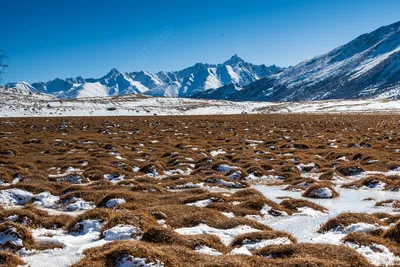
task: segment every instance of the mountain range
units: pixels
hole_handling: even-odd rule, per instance
[[[128,73],[124,73],[114,69],[102,78],[96,79],[86,79],[82,77],[64,79],[56,79],[52,81],[29,84],[22,82],[6,85],[12,87],[24,88],[29,91],[38,92],[49,94],[65,99],[98,96],[111,96],[125,94],[144,94],[153,96],[203,98],[208,99],[221,99],[239,101],[269,101],[273,102],[368,98],[379,98],[400,99],[400,21],[360,36],[350,42],[327,53],[302,62],[292,67],[284,68],[275,66],[255,65],[246,62],[236,55],[221,64],[208,64],[198,63],[193,66],[180,71],[151,73],[145,71]]]
[[[284,69],[277,66],[254,65],[246,62],[237,55],[234,55],[228,60],[221,64],[208,64],[198,63],[192,66],[179,71],[150,73],[145,71],[126,73],[113,69],[103,77],[96,79],[92,78],[86,79],[82,77],[62,79],[58,78],[47,82],[41,82],[29,84],[25,82],[19,82],[6,85],[8,87],[14,87],[52,95],[62,99],[68,99],[88,97],[111,96],[131,94],[144,94],[152,96],[179,97],[190,97],[198,93],[230,84],[236,84],[238,87],[247,85],[259,79],[276,74]]]

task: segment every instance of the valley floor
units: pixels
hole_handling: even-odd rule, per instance
[[[185,98],[173,98],[151,97],[136,95],[128,95],[116,97],[82,98],[71,100],[61,100],[48,95],[36,94],[25,94],[18,92],[0,90],[0,117],[55,117],[78,116],[140,116],[157,115],[165,116],[188,115],[213,115],[254,114],[371,114],[400,114],[400,100],[373,99],[363,100],[336,100],[280,103],[264,102],[239,102],[195,99]]]
[[[400,139],[398,131],[400,115],[305,115],[293,114],[214,116],[155,116],[68,117],[0,118],[0,264],[7,266],[113,266],[117,267],[152,266],[394,266],[400,264]],[[43,101],[37,115],[45,115],[58,102]],[[374,101],[370,105],[386,105],[387,110],[397,107],[397,102]],[[284,105],[294,113],[295,109],[291,104],[264,104],[280,108]],[[183,108],[200,100],[178,100]],[[254,108],[264,110],[260,103],[254,103]],[[84,110],[85,106],[76,104],[73,108]],[[115,111],[123,109],[127,104],[121,104]],[[173,101],[166,99],[150,99],[156,101]],[[110,104],[101,102],[103,109]],[[237,103],[244,109],[246,103]],[[350,110],[354,105],[346,104]]]

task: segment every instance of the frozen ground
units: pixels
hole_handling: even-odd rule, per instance
[[[129,95],[117,97],[87,98],[83,98],[75,100],[60,100],[47,95],[33,94],[9,93],[0,90],[0,117],[29,117],[52,116],[133,116],[156,115],[210,115],[233,114],[257,114],[280,113],[286,114],[297,113],[379,113],[400,114],[400,101],[392,101],[379,99],[361,100],[339,100],[287,103],[251,102],[238,102],[205,100],[181,98],[157,98],[135,95]]]
[[[321,225],[330,219],[344,212],[374,213],[379,212],[394,214],[400,213],[400,211],[387,206],[376,207],[375,203],[382,200],[393,199],[400,199],[399,193],[377,189],[345,189],[338,186],[334,188],[340,193],[340,197],[332,199],[313,199],[301,197],[301,192],[283,190],[283,186],[273,186],[255,185],[254,188],[270,199],[278,203],[282,201],[282,197],[290,197],[298,199],[306,199],[327,208],[329,212],[321,212],[308,208],[300,208],[297,214],[278,216],[271,216],[266,212],[261,216],[247,216],[249,218],[270,226],[274,229],[288,232],[297,238],[298,242],[309,243],[343,244],[341,239],[351,232],[366,232],[379,229],[379,226],[362,223],[354,224],[344,229],[322,233],[317,232]],[[78,234],[69,234],[61,230],[51,230],[40,228],[32,231],[34,238],[39,241],[45,241],[63,244],[64,249],[47,250],[40,252],[19,252],[28,266],[69,266],[83,257],[83,250],[91,247],[100,246],[115,240],[129,240],[137,228],[130,226],[119,225],[104,232],[104,238],[100,238],[101,222],[94,220],[82,221],[83,231]],[[225,245],[229,245],[235,236],[246,233],[257,232],[258,230],[245,225],[225,230],[213,228],[203,224],[194,227],[175,229],[177,233],[184,235],[209,234],[218,236]],[[372,251],[370,247],[357,247],[349,242],[348,246],[352,246],[372,263],[379,265],[385,265],[400,261],[399,257],[393,254],[383,246],[380,250],[381,252]],[[35,196],[23,190],[1,190],[0,195],[0,200],[6,208],[14,208],[19,207]],[[249,250],[273,244],[286,244],[291,242],[283,237],[275,240],[265,240],[255,243],[247,244],[242,247],[232,250],[230,254],[243,254],[252,255]],[[57,206],[45,205],[53,200],[54,196],[43,194],[37,194],[47,196],[42,198],[40,202],[35,202],[36,206],[56,214],[64,214],[77,215],[80,213],[72,213]],[[221,254],[207,247],[199,247],[198,252],[217,256]],[[200,206],[204,207],[212,201],[199,201]],[[367,197],[375,200],[366,201]]]
[[[339,244],[350,247],[377,266],[398,264],[400,259],[395,249],[386,243],[377,243],[362,245],[342,240],[349,234],[382,232],[381,239],[390,240],[384,235],[394,226],[396,215],[400,215],[400,205],[395,201],[376,206],[378,201],[400,200],[399,189],[400,163],[397,159],[399,135],[396,130],[398,126],[397,116],[267,116],[258,116],[230,116],[224,125],[218,117],[181,117],[172,124],[169,117],[124,118],[59,118],[27,119],[2,119],[4,127],[1,131],[0,170],[10,171],[1,173],[0,204],[5,209],[0,217],[2,225],[12,222],[29,227],[34,239],[40,243],[59,244],[62,248],[45,249],[21,246],[23,238],[0,229],[0,246],[12,241],[20,247],[14,251],[30,266],[69,266],[82,260],[84,249],[107,245],[113,245],[115,241],[124,240],[147,242],[154,236],[132,221],[117,221],[108,228],[107,224],[122,214],[121,219],[136,214],[138,208],[130,204],[147,206],[152,209],[142,211],[149,219],[148,226],[162,229],[178,240],[190,239],[194,235],[215,235],[213,242],[189,247],[197,255],[243,254],[252,255],[272,245],[291,246],[296,240],[300,243]],[[386,213],[387,217],[377,217],[370,223],[360,220],[319,232],[321,225],[345,212],[370,214]],[[33,210],[35,214],[41,214],[29,204],[52,215],[70,215],[65,226],[58,228],[46,223],[55,218],[23,217],[20,212]],[[118,259],[113,266],[130,266],[131,262],[153,266],[141,256],[131,253]],[[338,192],[338,196],[323,191],[317,197],[336,197],[326,199],[304,198],[302,193],[317,184],[333,193]],[[91,215],[75,222],[76,217],[91,213],[96,209],[106,209],[109,214]],[[298,201],[294,208],[284,204],[284,200]],[[42,169],[40,180],[31,175]],[[304,136],[303,124],[308,126],[308,134]],[[328,128],[338,124],[329,131],[321,125],[326,122]],[[379,124],[380,117],[385,117],[383,127]],[[220,240],[222,249],[216,246],[216,239]],[[373,177],[370,183],[358,183]],[[350,189],[341,188],[351,182]],[[166,100],[150,98],[151,102]],[[387,223],[383,218],[395,218]],[[278,230],[290,233],[282,236]],[[233,242],[239,238],[244,235],[244,240]],[[20,175],[14,170],[25,170]],[[179,180],[171,177],[178,174]]]
[[[331,218],[335,217],[339,214],[345,212],[374,213],[378,212],[399,213],[400,212],[394,212],[392,208],[388,207],[376,207],[375,204],[378,201],[390,199],[400,199],[400,193],[394,192],[370,189],[362,189],[356,190],[337,187],[336,190],[340,193],[340,197],[331,199],[317,199],[305,198],[301,196],[301,192],[282,190],[282,187],[276,186],[259,186],[253,187],[261,192],[267,197],[277,202],[280,202],[279,197],[285,196],[305,199],[316,203],[328,209],[328,213],[317,212],[305,214],[300,212],[297,216],[270,217],[266,218],[266,222],[275,229],[289,232],[295,236],[299,242],[305,242],[328,243],[337,244],[344,235],[341,232],[336,235],[331,235],[324,239],[324,234],[318,234],[317,231],[321,225]],[[374,201],[365,201],[366,198],[374,198]]]

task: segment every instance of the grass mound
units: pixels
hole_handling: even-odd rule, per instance
[[[307,189],[302,195],[302,196],[312,198],[334,198],[339,197],[339,193],[335,190],[331,183],[327,182],[321,182],[314,184]]]
[[[82,231],[82,227],[83,227],[80,223],[86,220],[99,220],[100,222],[104,222],[108,221],[111,217],[112,216],[112,212],[110,210],[106,209],[95,208],[95,209],[90,210],[80,215],[75,218],[68,224],[66,228],[69,233],[78,233]]]
[[[116,266],[116,263],[125,257],[130,256],[137,258],[145,259],[145,263],[158,263],[162,262],[166,266],[174,266],[174,264],[179,262],[175,255],[165,252],[155,247],[142,242],[122,241],[116,241],[105,245],[85,250],[84,253],[87,256],[70,267],[90,267],[94,266],[99,267],[103,267]],[[182,257],[186,257],[183,254]]]
[[[119,225],[129,225],[134,226],[141,230],[143,232],[144,232],[153,227],[158,226],[158,224],[154,218],[154,217],[148,214],[141,212],[137,212],[123,211],[125,212],[120,212],[114,213],[110,216],[106,223],[102,228],[102,234],[104,231]]]
[[[360,167],[358,166],[345,166],[337,168],[337,171],[344,176],[352,176],[357,175],[365,171]]]
[[[164,173],[164,168],[161,164],[157,163],[150,163],[146,165],[145,165],[139,169],[139,173],[140,172],[147,174],[153,175],[162,174]]]
[[[384,177],[367,177],[359,180],[348,183],[342,186],[344,188],[354,188],[358,189],[363,187],[374,188],[379,187],[377,186],[392,184],[392,181]]]
[[[345,236],[342,240],[343,243],[349,242],[352,243],[357,244],[361,246],[370,246],[375,244],[379,244],[384,246],[386,247],[392,252],[396,255],[398,255],[400,251],[400,248],[397,243],[394,242],[385,238],[383,238],[379,236],[374,236],[366,233],[362,233],[352,232]]]
[[[383,222],[377,217],[373,215],[369,214],[359,213],[342,213],[335,217],[336,218],[329,219],[326,223],[322,225],[318,231],[319,233],[323,233],[327,232],[331,230],[339,229],[343,229],[351,224],[362,223],[372,224],[382,226]]]
[[[269,240],[279,238],[287,238],[293,243],[297,243],[297,241],[295,237],[294,237],[290,234],[286,232],[279,231],[275,231],[271,230],[273,231],[267,231],[253,232],[240,235],[235,237],[229,246],[234,247],[238,247],[248,242],[259,242],[262,240]]]
[[[164,205],[166,206],[154,207],[148,210],[150,213],[155,212],[161,212],[165,214],[167,218],[165,223],[173,228],[177,228],[192,227],[196,226],[200,224],[207,224],[208,226],[220,229],[228,229],[236,227],[242,225],[247,225],[260,230],[272,230],[267,226],[249,219],[246,219],[242,217],[229,218],[224,215],[220,212],[215,210],[209,209],[200,208],[188,206],[176,205]]]
[[[327,212],[329,210],[313,202],[307,200],[290,198],[290,199],[283,200],[280,204],[283,207],[289,210],[293,213],[300,211],[297,209],[304,207],[312,208],[313,209],[317,211],[323,212]]]
[[[5,222],[0,224],[0,234],[3,238],[0,242],[1,248],[4,250],[17,251],[23,248],[28,250],[37,248],[37,244],[28,228],[20,224],[12,222]]]
[[[286,259],[297,258],[313,260],[313,259],[324,260],[328,265],[337,264],[336,266],[372,266],[366,259],[357,253],[353,250],[345,246],[341,246],[324,244],[316,244],[298,243],[296,244],[281,245],[275,246],[271,246],[265,247],[259,250],[254,252],[255,255],[271,258]],[[313,264],[312,266],[319,266]],[[326,266],[325,264],[320,266]]]
[[[2,251],[1,253],[0,251],[0,266],[15,267],[25,264],[23,260],[17,256],[11,253]]]
[[[42,227],[49,229],[56,229],[65,227],[72,219],[72,217],[68,215],[57,215],[51,216],[45,211],[36,208],[30,205],[26,205],[23,209],[9,209],[0,211],[0,222],[10,221],[21,224],[27,227],[33,228],[37,228]]]
[[[384,237],[389,239],[397,243],[400,243],[400,222],[397,222],[397,223],[389,228],[384,235]]]
[[[190,248],[195,249],[200,246],[207,246],[213,248],[222,253],[226,253],[227,249],[225,245],[224,246],[217,236],[209,235],[181,235],[169,229],[164,228],[160,227],[149,228],[149,230],[143,234],[141,241],[153,243],[174,245],[178,245]]]
[[[400,200],[396,199],[390,199],[388,200],[380,201],[375,204],[375,206],[383,206],[395,208],[397,209],[400,208]]]

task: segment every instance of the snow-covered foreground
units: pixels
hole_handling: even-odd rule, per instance
[[[337,187],[337,190],[340,194],[340,198],[326,199],[319,198],[313,199],[301,197],[301,192],[289,191],[284,191],[282,187],[276,186],[255,186],[255,188],[261,192],[267,197],[278,202],[282,196],[300,199],[306,199],[324,207],[328,209],[328,213],[318,212],[311,210],[290,216],[276,217],[271,216],[260,218],[259,221],[268,225],[277,230],[289,232],[297,238],[298,242],[311,243],[322,243],[339,245],[343,243],[342,239],[348,234],[353,232],[360,233],[367,233],[386,228],[378,225],[365,223],[356,223],[342,229],[338,229],[324,233],[318,233],[319,228],[330,219],[335,217],[342,213],[348,212],[355,213],[368,213],[370,214],[379,212],[393,214],[400,214],[400,210],[395,210],[391,207],[383,206],[375,206],[376,201],[381,201],[389,199],[400,199],[400,194],[397,192],[390,192],[377,189],[362,189],[356,190]],[[375,246],[362,246],[349,242],[345,242],[344,244],[354,249],[365,257],[373,264],[379,266],[388,266],[397,265],[400,261],[400,256],[393,254],[387,247],[377,244]]]
[[[400,161],[394,160],[398,153],[397,116],[266,116],[232,116],[220,117],[182,117],[172,122],[170,117],[84,118],[3,119],[3,129],[0,136],[0,206],[0,246],[14,253],[29,266],[149,266],[167,266],[170,254],[180,261],[184,256],[178,252],[183,251],[198,262],[238,259],[236,255],[248,255],[243,260],[259,260],[273,264],[275,260],[289,260],[275,255],[275,250],[293,250],[296,260],[306,257],[310,261],[342,261],[341,254],[368,264],[346,266],[394,265],[400,262],[397,241],[400,212]],[[335,255],[306,254],[319,248],[328,248]],[[98,265],[97,258],[104,260],[112,257],[112,264]],[[146,247],[147,252],[142,254],[133,248]],[[166,253],[153,254],[160,249]],[[380,117],[385,123],[380,127]],[[320,126],[326,124],[330,131]]]
[[[257,185],[253,187],[278,204],[284,196],[299,199],[306,199],[327,208],[328,212],[322,212],[307,208],[300,208],[297,214],[278,216],[271,216],[266,212],[261,211],[265,216],[247,216],[251,219],[267,225],[276,230],[285,231],[296,237],[299,243],[309,243],[342,244],[342,239],[350,232],[368,232],[380,229],[382,226],[365,223],[358,223],[339,229],[325,233],[317,233],[320,226],[329,220],[344,212],[367,213],[375,213],[380,212],[394,214],[400,214],[400,210],[395,210],[389,206],[375,206],[376,201],[391,199],[400,199],[399,193],[386,191],[379,189],[353,189],[335,188],[340,194],[340,198],[328,199],[313,199],[301,197],[301,192],[283,190],[283,186],[269,186]],[[37,251],[19,251],[27,266],[69,266],[83,257],[83,251],[89,248],[103,245],[116,240],[130,240],[137,229],[133,226],[118,225],[102,233],[104,238],[100,238],[101,228],[104,224],[96,220],[87,220],[81,223],[82,231],[78,234],[69,234],[61,230],[50,230],[42,228],[32,230],[33,237],[39,242],[49,242],[63,245],[63,249],[46,250],[41,252]],[[176,229],[175,231],[182,235],[190,235],[209,234],[218,236],[224,245],[228,246],[237,235],[260,231],[245,225],[229,229],[217,229],[204,224],[193,227]],[[399,257],[395,255],[385,247],[380,244],[380,251],[374,251],[369,247],[358,246],[352,243],[344,243],[363,255],[372,263],[378,265],[389,265],[400,261]],[[0,190],[0,201],[7,209],[20,207],[35,196],[26,191],[18,189],[19,190]],[[248,243],[231,251],[231,254],[240,254],[251,255],[250,249],[258,249],[270,245],[292,243],[286,237],[268,240],[262,240],[258,242]],[[38,196],[47,196],[33,204],[47,211],[53,210],[52,214],[64,214],[75,215],[80,214],[61,209],[56,205],[48,206],[49,201],[53,201],[54,197],[48,194],[38,194]],[[211,248],[203,246],[196,250],[200,253],[218,256],[220,253]],[[201,203],[206,208],[207,200]],[[9,237],[1,237],[0,241]]]
[[[279,202],[279,197],[285,196],[295,198],[307,199],[328,209],[328,213],[317,212],[309,213],[301,213],[296,216],[272,217],[267,218],[268,224],[275,229],[289,232],[295,236],[299,242],[309,242],[337,244],[345,235],[344,233],[337,233],[334,235],[327,235],[316,233],[320,226],[331,218],[335,217],[339,214],[345,212],[368,213],[384,212],[391,213],[400,213],[400,211],[394,212],[392,208],[383,206],[379,207],[375,206],[376,201],[380,201],[390,199],[400,199],[400,193],[394,192],[370,189],[361,190],[346,189],[337,187],[337,191],[340,193],[340,197],[331,199],[316,198],[316,199],[305,198],[301,196],[301,192],[282,190],[282,187],[276,186],[264,186],[258,185],[254,187],[272,200]],[[373,198],[373,201],[366,201],[367,198]]]
[[[35,94],[9,93],[0,90],[0,117],[30,117],[53,116],[119,116],[174,115],[211,115],[234,114],[259,114],[280,113],[284,114],[301,113],[314,113],[318,114],[341,113],[368,113],[400,114],[400,101],[393,101],[377,99],[363,100],[338,100],[289,103],[251,102],[239,102],[206,100],[179,98],[166,98],[150,97],[135,95],[129,95],[117,97],[108,97],[84,98],[73,100],[60,100],[47,95]]]

